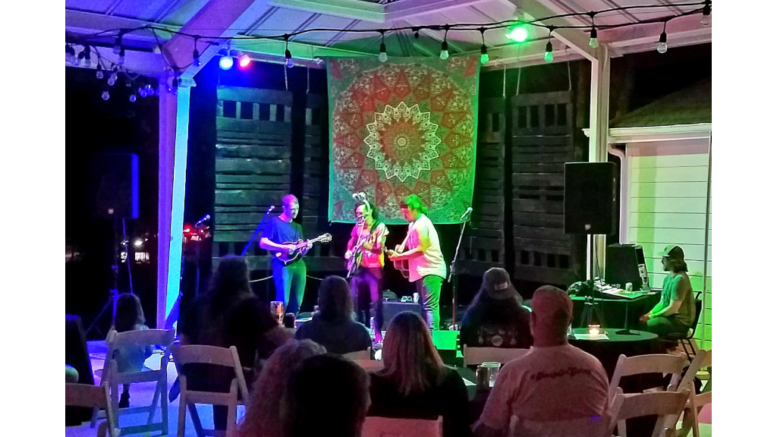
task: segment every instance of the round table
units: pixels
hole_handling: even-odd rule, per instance
[[[621,354],[628,356],[663,353],[664,349],[657,335],[649,332],[644,331],[630,330],[635,335],[626,335],[616,333],[621,329],[605,329],[608,338],[600,340],[578,339],[571,337],[569,339],[569,344],[577,347],[599,359],[608,375],[611,379],[618,360]],[[572,330],[574,334],[588,334],[588,328],[577,328]]]

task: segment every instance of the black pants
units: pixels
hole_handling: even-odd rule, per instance
[[[642,327],[641,329],[654,333],[663,338],[670,334],[675,334],[686,335],[689,329],[689,327],[678,321],[673,317],[655,317],[648,320]]]
[[[381,267],[373,267],[369,268],[360,266],[351,278],[351,287],[356,307],[356,319],[369,328],[370,310],[374,307],[375,315],[376,331],[382,331],[383,324],[382,297],[382,293],[383,271]]]

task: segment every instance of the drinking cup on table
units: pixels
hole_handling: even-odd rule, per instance
[[[488,375],[489,387],[493,387],[500,369],[501,365],[499,362],[485,362],[481,365],[487,369],[488,369]]]

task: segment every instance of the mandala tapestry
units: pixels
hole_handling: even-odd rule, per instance
[[[384,221],[389,224],[405,223],[399,209],[400,202],[410,194],[417,194],[426,205],[430,219],[437,224],[458,223],[462,214],[472,203],[475,170],[479,61],[478,57],[456,57],[445,61],[435,58],[407,58],[381,63],[376,59],[329,59],[328,64],[330,127],[330,171],[329,220],[336,222],[354,222],[352,193],[365,191],[370,201],[376,204]]]

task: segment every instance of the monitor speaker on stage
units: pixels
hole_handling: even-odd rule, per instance
[[[98,218],[119,219],[123,218],[134,219],[138,217],[139,202],[138,198],[139,176],[137,155],[129,153],[101,153],[93,156],[90,162],[89,171],[90,208],[93,216]]]
[[[614,244],[607,247],[606,252],[605,282],[609,284],[619,284],[624,288],[626,283],[632,283],[633,289],[636,290],[642,289],[647,291],[650,287],[643,247],[633,244]]]
[[[565,163],[564,178],[564,233],[571,234],[609,235],[615,233],[616,227],[616,206],[617,171],[614,163],[605,162],[587,163]]]

